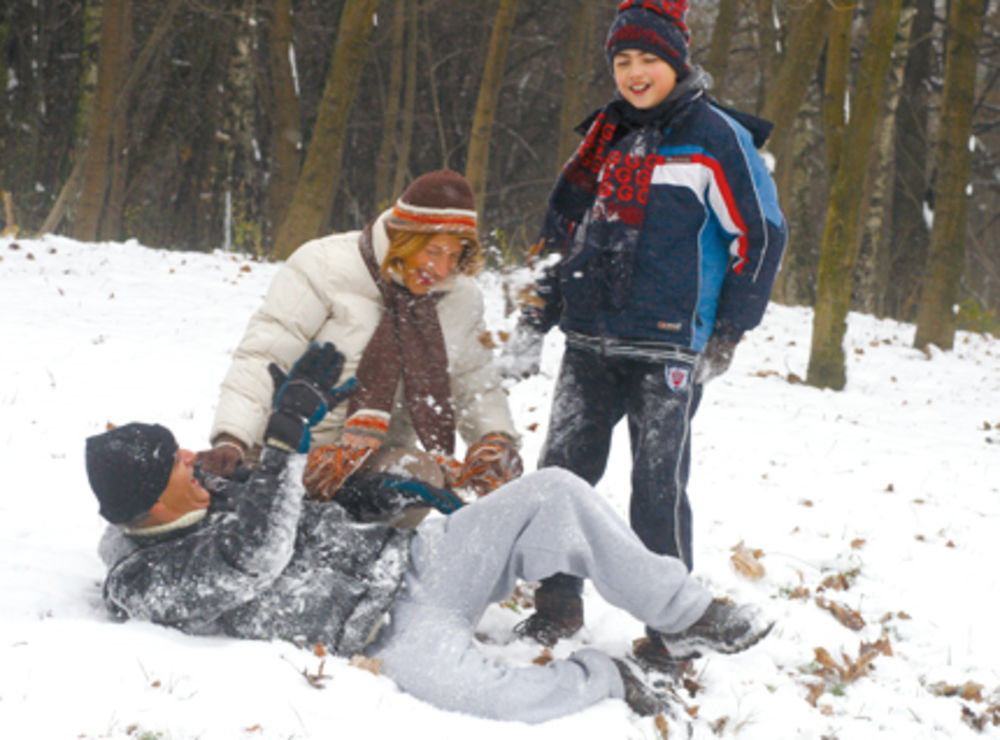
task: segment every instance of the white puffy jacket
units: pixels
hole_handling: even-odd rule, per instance
[[[223,382],[210,439],[227,432],[248,446],[260,443],[270,410],[272,382],[266,366],[273,361],[287,370],[312,341],[333,343],[346,356],[343,379],[354,375],[363,352],[380,319],[384,306],[380,293],[363,260],[358,245],[359,232],[350,232],[315,239],[298,248],[275,275],[262,305],[251,318]],[[476,282],[468,276],[453,274],[433,287],[445,295],[436,304],[448,355],[452,396],[458,432],[468,445],[493,430],[516,436],[506,396],[493,365],[492,352],[479,341],[483,330],[483,297]],[[413,446],[417,437],[403,398],[402,380],[398,386],[386,443]],[[346,403],[334,410],[313,429],[312,446],[338,443],[346,415]],[[373,246],[376,260],[380,265],[389,247],[383,222],[389,212],[383,213],[373,226]]]

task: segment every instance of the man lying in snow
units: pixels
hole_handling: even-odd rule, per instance
[[[335,388],[344,360],[330,344],[311,347],[287,375],[273,367],[276,388],[260,466],[245,482],[200,480],[193,467],[194,453],[179,449],[173,435],[162,426],[132,423],[87,439],[87,474],[109,528],[100,547],[109,569],[104,588],[104,602],[119,616],[153,621],[192,633],[319,643],[342,657],[363,651],[381,661],[383,672],[409,693],[440,707],[492,718],[538,722],[573,712],[608,697],[622,698],[643,715],[669,710],[666,693],[651,686],[650,668],[588,648],[546,665],[513,666],[487,659],[476,650],[473,630],[487,606],[510,595],[517,577],[536,581],[559,571],[590,579],[604,598],[657,630],[652,635],[678,661],[707,648],[732,653],[752,645],[771,629],[757,609],[716,600],[690,576],[681,560],[652,554],[585,482],[560,469],[541,470],[508,484],[475,505],[424,522],[413,532],[381,523],[406,507],[433,504],[448,512],[452,502],[412,481],[385,478],[364,492],[364,507],[347,505],[304,501],[301,473],[311,423],[349,395],[351,381]]]

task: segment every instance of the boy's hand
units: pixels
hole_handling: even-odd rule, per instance
[[[328,411],[340,403],[353,393],[356,379],[351,377],[347,382],[335,387],[343,368],[344,356],[329,342],[321,347],[313,342],[306,352],[293,366],[287,376],[276,364],[271,363],[268,368],[274,383],[273,411],[264,434],[265,444],[292,451],[305,452],[309,450],[310,428],[326,415]]]
[[[544,340],[544,334],[521,320],[517,325],[513,334],[505,344],[497,361],[497,367],[502,377],[516,379],[523,379],[536,374],[540,371],[541,356]]]
[[[698,363],[695,375],[695,383],[703,384],[727,371],[732,361],[737,342],[722,337],[714,333],[707,343]]]

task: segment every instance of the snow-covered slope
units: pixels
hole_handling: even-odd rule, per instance
[[[746,654],[697,660],[685,699],[695,737],[784,738],[923,738],[1000,737],[1000,649],[995,604],[1000,577],[1000,340],[960,333],[954,352],[926,354],[910,349],[913,327],[852,314],[848,330],[849,384],[844,392],[820,391],[788,380],[805,375],[811,320],[808,310],[771,306],[762,326],[743,340],[730,373],[709,385],[694,428],[695,573],[718,592],[761,603],[779,622],[769,639]],[[102,567],[94,549],[102,528],[82,467],[83,439],[111,422],[158,421],[172,427],[184,447],[202,448],[230,354],[277,267],[230,255],[169,252],[128,243],[86,244],[59,238],[14,241],[0,238],[0,470],[6,480],[0,500],[0,736],[14,738],[472,738],[659,738],[656,726],[611,699],[584,712],[539,726],[513,725],[442,712],[400,693],[390,680],[286,644],[189,637],[155,625],[111,622],[100,603]],[[529,469],[541,446],[562,341],[555,331],[547,340],[543,374],[510,387]],[[556,646],[558,656],[586,643],[622,655],[642,628],[586,591],[588,627],[579,638]],[[504,660],[527,661],[539,655],[536,646],[506,640],[521,614],[497,605],[479,627],[498,643],[482,648]],[[608,472],[598,487],[621,512],[627,509],[629,459],[626,434],[619,428]],[[509,329],[498,276],[484,275],[491,329]],[[742,575],[731,559],[739,544],[765,574],[755,581]]]

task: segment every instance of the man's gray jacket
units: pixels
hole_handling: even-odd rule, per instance
[[[332,653],[348,656],[363,649],[394,602],[409,563],[409,543],[413,533],[378,524],[360,524],[351,520],[338,504],[304,501],[301,480],[303,458],[268,448],[260,466],[243,484],[218,479],[208,483],[213,502],[206,517],[190,527],[150,534],[130,533],[110,526],[101,543],[100,552],[109,568],[103,591],[105,603],[117,616],[149,620],[195,634],[223,634],[247,638],[284,638],[303,644],[321,643]]]

